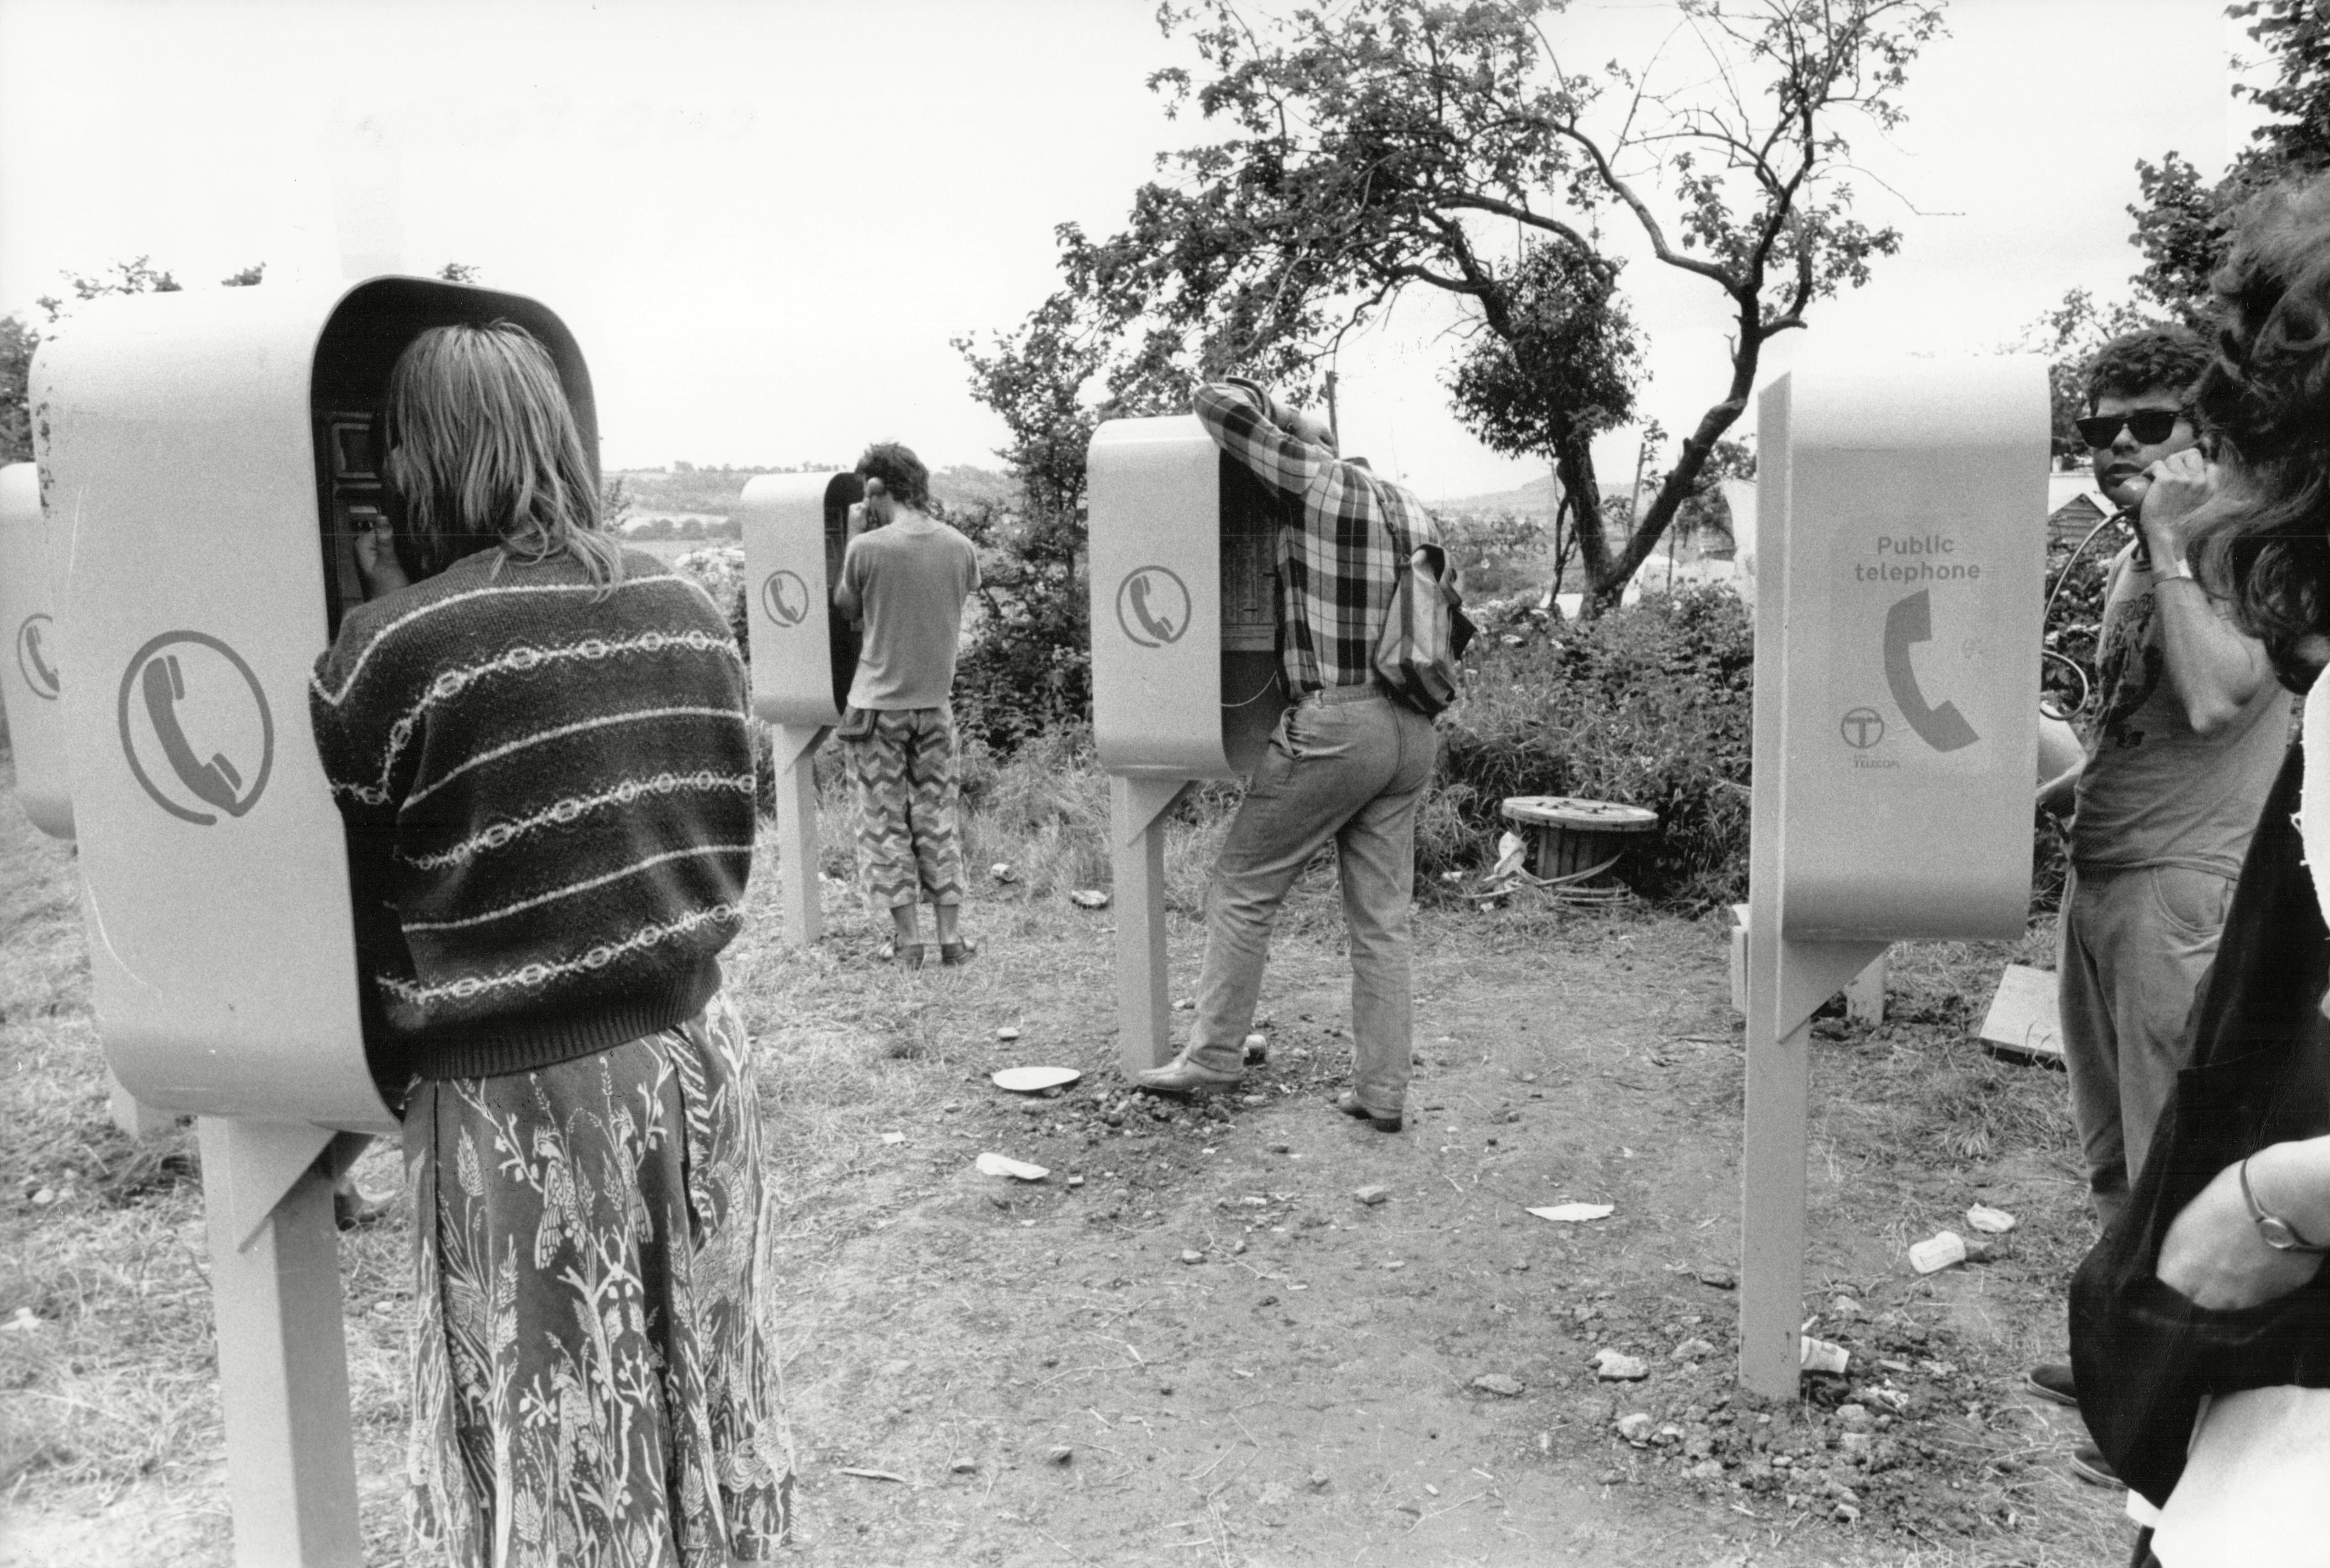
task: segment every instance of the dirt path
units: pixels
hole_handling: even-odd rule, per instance
[[[778,1283],[800,1476],[799,1562],[837,1564],[1725,1563],[2104,1564],[2125,1555],[2116,1502],[2070,1481],[2060,1464],[2077,1425],[2014,1392],[2023,1362],[2060,1349],[2063,1279],[2086,1241],[2060,1078],[1992,1061],[1965,1038],[2005,947],[1905,949],[1882,1029],[1818,1028],[1806,1312],[1855,1358],[1799,1406],[1764,1411],[1731,1392],[1741,1072],[1717,929],[1672,918],[1421,913],[1414,1125],[1392,1138],[1336,1115],[1323,1101],[1344,1073],[1347,973],[1330,879],[1314,874],[1288,906],[1264,997],[1272,1058],[1236,1095],[1176,1108],[1124,1095],[1115,1076],[1110,917],[1075,910],[1053,889],[982,889],[975,921],[987,949],[970,970],[905,976],[871,964],[875,926],[836,910],[834,935],[806,955],[775,944],[775,878],[755,875],[762,916],[725,961],[754,1030],[781,1223]],[[41,1568],[137,1555],[204,1566],[229,1561],[198,1193],[188,1135],[133,1147],[109,1128],[67,851],[14,821],[0,832],[0,1321],[28,1309],[35,1325],[0,1340],[0,1563]],[[341,1248],[367,1563],[399,1564],[407,1269],[403,1214]],[[1980,1197],[2023,1218],[1994,1262],[1921,1281],[1901,1253]],[[1076,1066],[1086,1077],[1065,1095],[1025,1102],[990,1085],[990,1069],[1028,1061]],[[982,1149],[1050,1166],[1047,1182],[1014,1187],[971,1173]],[[1608,1220],[1557,1227],[1523,1211],[1574,1199],[1614,1204]],[[1604,1349],[1641,1357],[1646,1381],[1604,1383],[1590,1363]],[[1175,917],[1176,986],[1190,988],[1197,931]],[[394,1185],[393,1155],[362,1167],[374,1189]],[[1649,1427],[1635,1445],[1614,1430],[1634,1413]]]
[[[1115,1093],[1109,1067],[1105,932],[1061,943],[1062,1004],[1004,1008],[1024,1037],[991,1056],[1088,1067],[1086,1082],[1033,1115],[969,1071],[948,1105],[867,1156],[859,1190],[834,1196],[787,1271],[810,1281],[790,1316],[810,1332],[790,1374],[804,1451],[807,1554],[829,1562],[1198,1563],[1861,1562],[1922,1550],[1939,1562],[2068,1510],[2072,1541],[2110,1533],[2109,1506],[2054,1474],[1985,1468],[2045,1428],[2027,1406],[2001,1442],[1961,1409],[1985,1377],[1927,1355],[1871,1364],[1959,1340],[1960,1296],[1983,1300],[1992,1281],[1964,1275],[1926,1294],[1883,1236],[1823,1226],[1814,1278],[1880,1281],[1855,1302],[1861,1364],[1929,1417],[1948,1409],[1977,1463],[1897,1452],[1893,1481],[1829,1465],[1829,1427],[1728,1397],[1734,1342],[1739,1068],[1718,939],[1683,922],[1572,923],[1544,942],[1462,916],[1429,922],[1418,980],[1419,1066],[1408,1133],[1387,1138],[1323,1105],[1340,1071],[1346,971],[1316,908],[1280,943],[1264,999],[1273,1060],[1207,1109],[1163,1109]],[[2012,1371],[2038,1291],[1970,1341]],[[980,1148],[1048,1165],[1049,1181],[1009,1189],[969,1169]],[[1676,1428],[1675,1441],[1638,1449],[1613,1437],[1615,1418],[1638,1410]],[[1557,1227],[1524,1210],[1574,1199],[1614,1203],[1609,1220]],[[1644,1357],[1649,1379],[1614,1386],[1590,1370],[1605,1346]],[[1746,1444],[1817,1454],[1776,1469]],[[1842,1188],[1833,1144],[1816,1210]],[[1847,1476],[1807,1486],[1792,1497],[1787,1475]],[[1889,1294],[1921,1307],[1883,1321]],[[1913,1441],[1910,1412],[1881,1441]],[[1831,1409],[1861,1377],[1823,1392]]]

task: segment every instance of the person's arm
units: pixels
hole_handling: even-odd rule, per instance
[[[2164,1238],[2156,1278],[2204,1309],[2232,1310],[2272,1300],[2308,1283],[2323,1265],[2323,1255],[2279,1250],[2267,1244],[2242,1192],[2240,1164],[2226,1166],[2177,1216]],[[2330,1136],[2270,1145],[2248,1159],[2248,1183],[2260,1210],[2284,1221],[2308,1243],[2330,1245]]]
[[[2197,449],[2187,449],[2153,466],[2151,485],[2141,502],[2140,521],[2154,565],[2155,613],[2168,677],[2194,733],[2208,736],[2233,722],[2273,676],[2262,645],[2237,630],[2224,608],[2192,576],[2184,564],[2184,528],[2193,513],[2214,489],[2213,474]]]
[[[1201,384],[1193,395],[1193,410],[1211,438],[1227,453],[1256,474],[1266,484],[1298,504],[1332,454],[1321,447],[1302,441],[1274,418],[1275,408],[1257,388],[1233,384]]]
[[[848,537],[840,578],[832,588],[832,603],[845,619],[853,622],[862,619],[862,598],[859,582],[863,575],[862,558],[857,543],[865,527],[861,506],[853,506],[850,510]]]

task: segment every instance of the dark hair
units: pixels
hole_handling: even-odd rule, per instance
[[[2196,515],[2189,554],[2209,591],[2230,600],[2235,623],[2262,641],[2283,683],[2299,690],[2311,683],[2313,671],[2295,656],[2298,641],[2330,629],[2330,179],[2269,189],[2242,208],[2235,222],[2228,259],[2211,280],[2224,312],[2219,348],[2195,394],[2201,416],[2217,433],[2223,461],[2218,490]]]
[[[2134,396],[2158,390],[2171,391],[2181,398],[2187,395],[2211,363],[2210,349],[2199,334],[2180,327],[2164,327],[2131,332],[2108,341],[2091,362],[2087,374],[2087,403],[2090,413],[2105,395]]]
[[[862,479],[879,479],[891,497],[899,504],[922,511],[929,508],[928,470],[911,449],[894,442],[870,444],[856,464],[855,472]]]
[[[391,374],[384,403],[384,475],[395,504],[391,543],[408,575],[418,582],[482,549],[502,545],[522,560],[571,553],[601,586],[623,576],[620,545],[601,530],[597,486],[567,396],[547,350],[524,328],[506,321],[431,328],[405,347]]]

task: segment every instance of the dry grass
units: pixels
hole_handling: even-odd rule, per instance
[[[857,1238],[964,1200],[957,1177],[976,1140],[961,1130],[988,1070],[1022,1058],[994,1037],[1008,1023],[1097,1087],[1114,1060],[1113,912],[1075,908],[1067,891],[1108,884],[1106,785],[1070,740],[1004,770],[971,762],[966,850],[973,885],[964,928],[986,948],[970,968],[905,974],[875,962],[889,924],[829,883],[827,940],[803,953],[781,942],[777,867],[755,867],[753,927],[723,960],[754,1035],[787,1321],[815,1327],[788,1345],[805,1458],[817,1457],[844,1411],[880,1389],[881,1326],[824,1321],[826,1268]],[[0,1332],[0,1563],[77,1563],[110,1540],[173,1563],[224,1563],[228,1550],[201,1205],[190,1134],[133,1145],[109,1124],[68,848],[39,838],[3,803],[0,809],[0,1324],[29,1307],[39,1327]],[[1887,1025],[1823,1040],[1815,1060],[1814,1233],[1825,1240],[1808,1283],[1858,1289],[1898,1269],[1900,1248],[1956,1217],[1975,1188],[2025,1221],[2005,1263],[1916,1297],[1938,1321],[1996,1319],[1972,1351],[1995,1383],[2030,1354],[2060,1348],[2061,1284],[2081,1231],[2060,1078],[1995,1061],[1965,1041],[1984,976],[2018,950],[1934,945],[1902,951]],[[1661,1010],[1683,955],[1703,966],[1712,927],[1648,914],[1454,911],[1428,913],[1418,926],[1451,989],[1471,985],[1474,965],[1537,974],[1598,955],[1632,955],[1614,1007]],[[401,1217],[344,1240],[342,1255],[367,1563],[403,1563],[396,1484],[404,1435],[405,1229]],[[2024,1520],[2009,1537],[1852,1551],[1837,1559],[1941,1568],[2109,1562],[2120,1547],[2091,1494],[2035,1463],[1998,1484]],[[1166,868],[1179,978],[1195,965],[1194,921],[1229,795],[1214,789],[1178,807],[1170,822]],[[932,1265],[927,1298],[911,1304],[1007,1351],[1014,1347],[1014,1288],[983,1255]],[[1315,878],[1288,905],[1280,947],[1331,961],[1340,919],[1331,885]],[[823,758],[823,874],[847,881],[854,808],[829,760]],[[1969,1439],[2021,1465],[2062,1446],[2047,1431],[2013,1432],[2011,1399],[1999,1398]],[[930,1396],[933,1455],[983,1447],[978,1411]],[[1709,1115],[1736,1128],[1738,1079],[1710,1045]],[[1154,1128],[1149,1141],[1100,1145],[1112,1166],[1193,1154]],[[359,1171],[375,1191],[394,1184],[393,1155],[378,1151]],[[1775,1544],[1787,1561],[1811,1563],[1849,1543]],[[1140,1201],[1170,1205],[1174,1175]],[[914,1140],[904,1155],[881,1135],[909,1128]]]

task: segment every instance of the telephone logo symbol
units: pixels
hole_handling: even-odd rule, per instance
[[[271,771],[274,739],[272,714],[254,670],[232,648],[216,637],[179,630],[151,638],[129,660],[119,687],[118,721],[124,755],[141,786],[168,814],[199,825],[213,825],[218,818],[204,806],[239,819],[252,810],[263,793]]]
[[[1929,591],[1921,589],[1896,602],[1888,609],[1883,637],[1883,660],[1886,677],[1892,698],[1913,730],[1937,751],[1948,752],[1965,747],[1981,737],[1951,701],[1928,704],[1918,681],[1910,659],[1910,645],[1932,641]]]
[[[1116,597],[1116,615],[1127,637],[1137,645],[1149,648],[1160,647],[1176,641],[1187,632],[1192,615],[1189,590],[1179,576],[1164,565],[1152,565],[1137,568],[1122,581]]]
[[[781,628],[798,625],[807,616],[810,606],[810,592],[804,580],[791,570],[781,569],[773,573],[763,582],[762,595],[764,608],[772,620]]]
[[[1840,733],[1847,745],[1856,750],[1864,750],[1873,746],[1882,740],[1886,728],[1883,718],[1875,709],[1865,707],[1857,707],[1846,711],[1840,723]]]
[[[20,671],[34,695],[47,700],[55,700],[61,692],[61,680],[52,658],[53,619],[45,613],[33,613],[21,624],[15,643]]]

